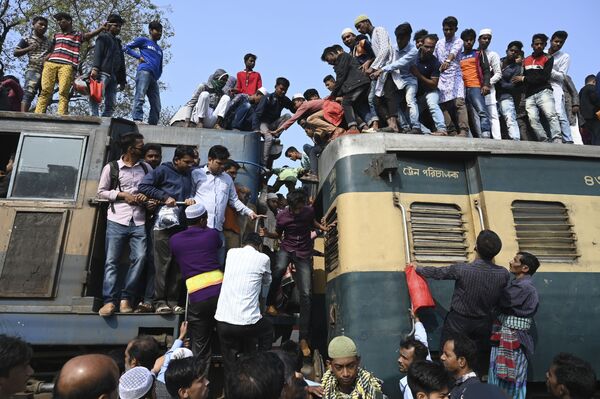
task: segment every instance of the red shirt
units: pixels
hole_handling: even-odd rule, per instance
[[[262,85],[262,81],[260,73],[253,71],[244,71],[237,72],[237,81],[236,88],[239,93],[244,93],[250,95],[254,95]]]

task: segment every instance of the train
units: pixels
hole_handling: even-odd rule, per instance
[[[403,269],[409,263],[426,266],[442,266],[474,260],[475,239],[481,230],[490,229],[499,234],[503,243],[502,250],[495,258],[495,263],[506,267],[517,251],[531,252],[541,260],[541,266],[533,279],[541,298],[533,332],[537,344],[528,375],[529,382],[543,382],[552,357],[560,351],[570,352],[590,361],[596,370],[600,369],[600,347],[596,323],[600,318],[600,155],[597,147],[461,138],[377,133],[341,137],[327,146],[319,160],[320,180],[317,201],[319,212],[330,223],[337,222],[324,240],[328,337],[345,334],[357,342],[363,366],[384,380],[384,392],[392,397],[398,397],[398,343],[411,332],[410,303]],[[434,309],[422,309],[420,317],[428,333],[428,343],[432,352],[439,355],[441,326],[449,308],[454,285],[452,281],[429,281],[429,287],[436,305]]]

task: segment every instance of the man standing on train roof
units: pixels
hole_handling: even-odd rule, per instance
[[[502,293],[510,278],[510,274],[506,268],[497,265],[492,262],[493,258],[500,252],[502,245],[501,240],[497,234],[490,230],[483,230],[478,234],[475,250],[478,256],[472,263],[459,263],[445,267],[416,267],[416,272],[423,277],[439,280],[455,280],[455,284],[450,309],[444,322],[441,339],[442,344],[450,336],[464,334],[476,342],[478,351],[478,370],[482,376],[487,370],[490,353],[490,338],[493,319],[493,314],[497,307]]]

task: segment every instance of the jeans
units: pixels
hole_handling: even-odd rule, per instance
[[[562,88],[555,88],[555,85],[552,85],[553,89],[553,93],[555,104],[555,108],[558,116],[562,134],[563,136],[563,141],[571,143],[573,142],[573,138],[571,134],[571,129],[568,117],[565,106],[564,95]]]
[[[299,258],[295,253],[281,249],[277,252],[275,265],[272,271],[272,280],[267,303],[272,304],[275,302],[276,296],[280,286],[282,278],[290,262],[294,264],[295,268],[294,279],[299,292],[300,302],[299,339],[309,339],[311,311],[311,297],[312,275],[313,268],[311,258]]]
[[[24,76],[24,80],[23,89],[24,93],[23,96],[22,103],[27,105],[29,107],[33,99],[37,93],[40,87],[40,83],[42,74],[41,70],[33,69],[26,69]]]
[[[155,269],[155,288],[154,297],[155,307],[166,305],[173,307],[177,305],[181,289],[181,274],[177,263],[171,252],[169,245],[169,239],[176,233],[182,230],[179,226],[163,230],[153,230],[154,259]]]
[[[154,260],[154,254],[153,237],[152,233],[153,229],[153,223],[147,222],[145,227],[146,233],[147,244],[145,268],[145,272],[146,274],[144,283],[145,283],[143,290],[143,302],[151,305],[153,301],[155,287],[154,278],[155,273]]]
[[[142,272],[146,257],[146,237],[145,226],[135,226],[133,221],[127,226],[108,220],[106,231],[106,256],[103,285],[103,293],[104,303],[116,303],[121,299],[126,299],[131,302],[136,296],[140,276]],[[130,263],[122,290],[118,286],[118,272],[121,254],[123,247],[129,241],[130,251]]]
[[[146,95],[150,105],[148,120],[148,125],[157,125],[158,123],[161,110],[161,103],[158,83],[151,71],[139,70],[136,75],[136,85],[132,115],[133,121],[143,121],[143,107]]]
[[[251,126],[254,113],[252,107],[250,103],[246,101],[239,105],[235,111],[234,118],[232,124],[232,128],[244,131],[252,131],[252,126]]]
[[[439,105],[439,93],[436,89],[423,94],[417,98],[419,107],[422,108],[427,107],[431,115],[433,121],[435,125],[435,129],[439,132],[446,132],[446,125],[444,120],[444,116],[441,109]],[[427,129],[421,125],[421,129],[424,131]]]
[[[400,108],[399,113],[399,117],[400,127],[406,130],[411,128],[415,128],[420,129],[419,112],[418,102],[416,97],[417,89],[417,85],[407,85],[404,89],[407,108],[409,119],[408,117],[408,121],[404,112]]]
[[[439,104],[444,116],[445,123],[447,127],[453,125],[457,132],[466,136],[469,136],[469,120],[464,98],[459,97]]]
[[[561,130],[558,115],[556,112],[553,95],[551,89],[545,89],[526,98],[525,106],[530,124],[533,131],[537,137],[538,141],[548,141],[561,139]],[[548,135],[540,122],[539,113],[539,109],[541,109],[545,116],[549,124],[550,131]]]
[[[399,101],[399,93],[398,89],[391,76],[388,74],[385,81],[383,89],[383,95],[380,97],[376,97],[376,105],[379,110],[380,114],[384,116],[386,120],[391,117],[395,117],[398,115]]]
[[[498,107],[502,116],[505,120],[509,135],[512,140],[519,141],[520,139],[520,132],[517,120],[516,110],[513,98],[511,97],[501,99],[498,103]]]
[[[271,149],[275,138],[270,132],[277,129],[284,123],[291,118],[290,114],[286,113],[274,121],[270,122],[261,122],[259,127],[264,139],[263,148],[263,166],[271,168],[273,160],[271,158]]]
[[[217,256],[218,263],[223,267],[225,266],[226,251],[225,238],[223,231],[219,231],[219,236],[222,242],[222,246],[218,249]]]
[[[313,174],[318,175],[318,158],[321,153],[323,149],[319,144],[315,144],[312,146],[308,144],[304,144],[303,149],[304,153],[308,154],[310,165],[310,170]]]
[[[239,356],[243,354],[251,354],[257,351],[267,351],[271,349],[273,338],[273,328],[271,322],[262,317],[259,321],[251,325],[238,325],[230,324],[225,322],[217,321],[217,330],[223,358],[225,376],[229,372]]]
[[[211,339],[216,323],[215,316],[218,299],[218,295],[199,302],[190,302],[187,307],[188,319],[188,332],[191,342],[191,348],[195,356],[205,360],[209,365],[211,356]]]
[[[342,106],[344,110],[344,117],[349,128],[353,126],[356,127],[357,124],[355,112],[364,120],[369,113],[369,107],[368,100],[369,88],[365,85],[357,88],[348,93],[344,94],[342,101]]]
[[[481,88],[477,87],[472,88],[467,86],[465,89],[466,94],[467,102],[472,106],[479,117],[481,129],[481,138],[491,138],[491,124],[483,95],[481,93]]]
[[[370,84],[370,88],[368,96],[369,112],[365,117],[365,120],[369,126],[374,122],[379,120],[376,109],[375,104],[375,96],[377,80],[372,80]]]
[[[104,117],[112,117],[114,110],[114,106],[116,102],[117,83],[114,77],[110,75],[102,73],[98,73],[99,81],[103,83],[103,91],[102,95],[104,104],[104,109],[101,116]],[[90,97],[89,102],[92,117],[93,116],[100,116],[99,110],[100,104],[95,102]]]

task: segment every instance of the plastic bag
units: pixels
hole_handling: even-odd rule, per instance
[[[412,307],[413,310],[416,314],[419,308],[428,307],[435,307],[435,303],[432,296],[427,283],[425,279],[418,274],[416,272],[414,265],[409,264],[405,270],[406,279]]]
[[[91,78],[90,79],[89,87],[90,95],[90,99],[97,103],[101,103],[102,102],[103,94],[103,84],[101,81]]]
[[[159,209],[154,226],[154,230],[163,230],[168,229],[172,227],[180,225],[179,216],[179,211],[178,207],[173,207],[163,206]]]

